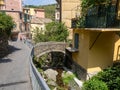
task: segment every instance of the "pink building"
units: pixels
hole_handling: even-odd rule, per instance
[[[6,10],[19,11],[22,11],[22,0],[5,0],[5,5],[6,3],[5,7],[5,11]]]
[[[41,18],[45,18],[45,14],[44,9],[34,9],[35,13],[35,16]]]

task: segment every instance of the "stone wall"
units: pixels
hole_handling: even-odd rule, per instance
[[[65,62],[65,66],[73,71],[80,80],[86,80],[88,75],[87,76],[87,71],[73,60],[72,55],[73,54],[66,49],[66,53]]]
[[[72,69],[77,76],[80,80],[86,80],[87,78],[87,71],[75,62],[73,60]]]
[[[34,46],[34,55],[38,57],[39,57],[41,53],[46,53],[54,51],[63,52],[65,52],[66,44],[67,43],[61,42],[40,42],[42,43],[38,43],[38,44]]]

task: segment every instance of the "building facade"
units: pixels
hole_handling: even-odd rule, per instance
[[[43,18],[45,18],[45,13],[44,9],[31,8],[23,8],[23,12],[28,14],[34,17]]]
[[[1,9],[0,11],[3,12],[4,12],[12,17],[15,22],[15,24],[14,28],[12,32],[12,37],[13,39],[17,39],[18,37],[18,33],[21,32],[27,32],[25,30],[25,26],[23,22],[24,20],[24,15],[22,11],[22,0],[4,0],[4,4]]]
[[[120,24],[119,14],[118,14],[120,9],[118,8],[120,7],[118,1],[120,0],[112,0],[112,3],[106,8],[104,4],[100,6],[97,6],[93,8],[89,9],[85,19],[84,27],[80,26],[78,27],[74,26],[76,25],[76,21],[73,20],[75,19],[71,19],[72,23],[71,21],[73,30],[73,41],[71,47],[67,48],[66,51],[69,55],[68,54],[68,59],[65,61],[67,62],[69,67],[73,69],[80,79],[86,80],[100,71],[108,67],[113,65],[113,63],[120,60],[119,53],[120,55],[120,48],[119,50],[120,42],[120,31],[119,26],[120,28],[119,22]]]
[[[0,0],[0,10],[2,10],[3,9],[5,5],[5,1],[4,0]]]
[[[56,12],[57,15],[59,11],[60,15],[60,21],[64,23],[65,23],[65,24],[67,27],[69,31],[69,37],[67,38],[72,39],[72,34],[73,34],[71,26],[71,20],[72,18],[76,18],[78,16],[79,18],[80,12],[79,10],[81,9],[80,5],[81,1],[79,0],[56,0],[58,3],[59,8],[55,9],[57,10],[57,14]]]
[[[17,11],[21,11],[22,13],[22,0],[5,0],[5,10]]]
[[[47,18],[45,18],[45,13],[44,9],[32,8],[23,8],[23,12],[31,16],[30,26],[31,30],[30,29],[31,35],[33,40],[34,38],[34,37],[36,30],[40,30],[38,31],[42,32],[40,31],[44,32],[45,28],[45,24],[52,22],[52,20]]]

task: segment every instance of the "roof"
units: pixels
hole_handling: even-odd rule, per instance
[[[48,23],[52,22],[52,20],[48,18],[41,18],[41,22],[42,20],[45,24]]]
[[[35,11],[44,11],[44,9],[34,8]]]
[[[120,31],[120,28],[81,28],[81,30],[92,31],[105,32],[110,32],[117,31],[115,32]]]
[[[31,22],[33,24],[44,24],[52,22],[52,20],[47,18],[44,18],[32,17]]]
[[[30,10],[30,8],[23,8],[23,10]]]

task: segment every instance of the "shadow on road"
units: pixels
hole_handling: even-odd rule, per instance
[[[23,84],[29,82],[27,81],[22,81],[18,82],[15,82],[3,84],[0,84],[0,87],[5,87],[13,85]]]
[[[0,59],[0,63],[8,63],[13,61],[9,59]]]
[[[9,45],[8,48],[9,54],[19,50],[22,50],[13,46]]]
[[[1,63],[1,59],[8,56],[10,54],[11,54],[16,51],[21,50],[20,48],[17,48],[11,45],[9,45],[7,49],[4,53],[1,54],[4,54],[0,56],[0,61]],[[4,60],[7,61],[11,61],[9,60]],[[4,50],[3,49],[3,51],[4,51]]]

